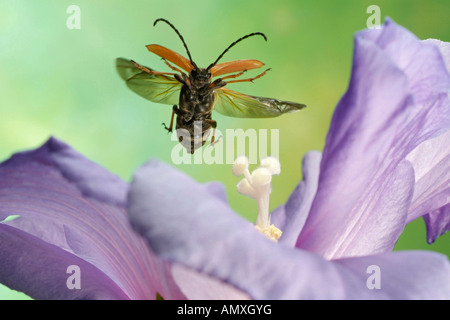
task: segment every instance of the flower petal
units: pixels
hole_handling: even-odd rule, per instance
[[[423,217],[425,221],[427,229],[427,242],[431,244],[440,236],[450,230],[450,204],[447,205],[428,214]]]
[[[42,247],[41,253],[45,259],[44,249],[58,247],[68,254],[101,271],[131,299],[155,299],[157,292],[166,299],[184,297],[174,283],[170,273],[170,266],[156,258],[149,250],[143,239],[134,232],[129,224],[126,209],[121,205],[126,197],[128,185],[117,177],[84,157],[59,140],[52,138],[38,149],[17,154],[0,165],[0,219],[13,215],[19,215],[19,218],[2,223],[30,234],[30,241],[36,237],[48,245]],[[20,264],[19,256],[10,255],[11,259],[0,260],[1,269],[11,265]],[[40,286],[42,292],[34,291],[34,298],[47,297],[46,286]],[[26,272],[26,265],[17,271]],[[35,283],[30,283],[30,287],[35,287]],[[14,279],[20,279],[19,273]],[[28,243],[31,248],[34,243]],[[32,281],[32,276],[26,279]]]
[[[441,235],[450,230],[450,213],[443,205],[448,206],[449,200],[447,195],[450,193],[450,143],[450,129],[448,131],[432,139],[423,142],[410,153],[407,158],[412,164],[415,170],[416,182],[415,191],[410,210],[408,214],[408,221],[411,221],[429,211],[431,213],[424,215],[425,222],[427,227],[427,241],[431,244]],[[448,72],[450,73],[450,43],[434,39],[427,39],[422,42],[434,45],[439,49],[446,66]]]
[[[184,174],[156,160],[152,160],[136,171],[129,192],[129,210],[131,222],[145,237],[153,250],[158,254],[174,263],[180,263],[201,273],[228,283],[245,292],[255,299],[359,299],[380,298],[391,299],[450,298],[450,280],[448,276],[450,266],[446,257],[435,253],[426,253],[404,254],[390,253],[377,256],[338,261],[328,261],[315,254],[274,243],[256,231],[252,225],[235,213],[222,201],[213,196],[205,186],[197,183]],[[376,263],[381,267],[384,286],[381,290],[368,290],[366,268]],[[433,272],[429,273],[430,263],[433,267]]]
[[[198,272],[192,269],[186,267],[178,263],[172,263],[172,273],[176,282],[186,297],[190,300],[249,300],[250,298],[247,294],[227,283],[216,278]]]
[[[128,299],[127,295],[106,275],[100,270],[88,262],[56,246],[42,240],[23,231],[4,224],[0,223],[0,258],[2,262],[0,270],[0,282],[15,290],[24,292],[33,298],[42,299]],[[79,269],[79,289],[66,285],[72,281],[69,277],[73,274],[68,268],[76,265]]]
[[[423,142],[410,153],[406,158],[413,166],[415,174],[415,187],[414,194],[407,218],[408,222],[413,220],[427,213],[435,211],[449,203],[450,185],[450,130],[445,133],[432,139]]]
[[[441,54],[443,58],[448,72],[450,73],[450,43],[438,40],[439,39],[427,39],[422,42],[428,43],[434,45],[439,49]]]
[[[291,247],[295,246],[298,237],[306,220],[317,191],[321,157],[321,153],[316,151],[311,151],[304,156],[303,163],[303,180],[297,186],[286,203],[277,208],[271,215],[271,222],[280,229],[282,230],[282,237],[277,241]]]
[[[364,282],[366,289],[372,288],[372,297],[379,299],[415,299],[419,300],[426,299],[439,299],[448,300],[450,293],[450,264],[448,258],[443,255],[425,251],[405,251],[401,252],[391,252],[377,255],[342,259],[333,261],[333,262],[342,266]],[[375,272],[379,272],[379,289],[371,287],[372,277],[377,276]]]
[[[405,223],[405,211],[414,183],[411,179],[411,170],[402,162],[409,153],[422,142],[444,133],[450,126],[450,106],[447,93],[450,86],[450,80],[438,49],[433,45],[421,42],[412,34],[388,20],[381,30],[369,30],[358,33],[355,38],[354,61],[349,88],[339,103],[333,116],[326,142],[321,165],[318,191],[310,213],[296,245],[301,248],[316,252],[329,259],[357,254],[364,255],[387,251],[392,248]],[[396,190],[388,184],[395,184]]]

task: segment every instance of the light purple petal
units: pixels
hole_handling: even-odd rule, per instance
[[[36,237],[48,245],[41,248],[51,248],[57,247],[62,250],[49,252],[49,255],[63,254],[72,256],[99,270],[122,290],[127,297],[133,299],[155,299],[157,292],[166,299],[183,297],[170,275],[170,266],[156,258],[149,250],[143,239],[134,232],[129,224],[126,209],[119,204],[124,203],[128,188],[127,184],[98,165],[90,161],[59,140],[52,138],[39,149],[17,154],[0,165],[0,220],[10,215],[21,215],[17,219],[3,223],[29,234],[29,239]],[[1,269],[20,264],[20,256],[11,255],[0,261]],[[40,286],[41,290],[31,292],[34,298],[47,298],[46,286]],[[21,279],[21,273],[27,270],[25,266],[19,269],[7,269],[17,273],[9,275],[15,279]],[[61,285],[59,283],[48,283],[48,287]],[[30,288],[34,288],[37,283],[29,282]],[[28,288],[23,288],[24,292],[28,294]],[[44,249],[38,253],[44,255]],[[54,281],[61,281],[57,276]],[[32,281],[32,276],[26,279]]]
[[[433,253],[389,253],[377,256],[338,261],[328,261],[312,253],[272,242],[257,232],[253,226],[234,212],[220,199],[213,196],[204,185],[198,184],[186,175],[171,168],[165,164],[152,160],[135,172],[129,195],[129,210],[131,222],[145,237],[155,252],[173,263],[180,263],[201,273],[224,281],[245,292],[255,299],[369,299],[374,298],[395,299],[450,298],[449,262],[445,256]],[[371,290],[367,288],[367,268],[375,263],[381,267],[384,286],[379,290]],[[431,263],[433,273],[429,273]]]
[[[1,263],[0,274],[0,282],[13,289],[25,292],[32,297],[42,299],[126,299],[130,298],[111,279],[95,266],[64,250],[16,228],[0,223],[0,259]],[[80,289],[67,287],[67,282],[72,283],[69,277],[73,275],[70,266],[76,266],[80,268]]]
[[[450,183],[450,130],[437,137],[423,142],[410,153],[407,158],[412,164],[415,170],[416,182],[415,191],[410,210],[408,214],[408,221],[413,220],[427,212],[431,212],[423,216],[427,227],[427,241],[430,243],[434,242],[439,236],[450,230],[449,213],[443,206],[449,205]],[[434,39],[427,39],[422,42],[434,45],[439,49],[446,66],[448,72],[450,73],[450,43]]]
[[[175,281],[185,296],[190,300],[248,300],[250,299],[249,295],[229,284],[221,280],[196,271],[186,267],[178,263],[172,263],[172,273]]]
[[[65,178],[75,184],[84,196],[94,198],[100,201],[120,205],[125,206],[126,196],[128,189],[128,184],[123,181],[120,177],[110,172],[104,168],[84,157],[80,157],[79,153],[67,145],[65,147],[61,141],[57,142],[51,139],[47,145],[49,149],[52,163]]]
[[[292,247],[294,246],[306,220],[316,193],[317,189],[321,157],[321,153],[316,151],[311,151],[305,155],[302,166],[303,174],[303,180],[297,186],[286,203],[277,208],[271,215],[271,223],[281,229],[283,233],[278,242]]]
[[[427,229],[427,242],[431,244],[440,236],[450,230],[450,204],[449,204],[436,210],[424,216],[425,221]]]
[[[380,289],[372,288],[373,296],[379,299],[384,299],[394,297],[397,299],[437,299],[448,300],[450,293],[450,263],[446,256],[430,252],[420,251],[405,251],[401,252],[393,252],[370,256],[348,258],[332,261],[342,266],[364,282],[367,289],[367,282],[372,283],[370,277],[375,275],[375,272],[379,271]]]
[[[423,41],[423,42],[431,44],[435,46],[439,49],[441,54],[443,58],[448,72],[450,73],[450,43],[438,40],[439,39],[427,39]]]
[[[362,255],[388,251],[392,248],[405,222],[406,216],[405,207],[410,199],[414,183],[411,179],[411,173],[406,164],[402,162],[409,153],[422,142],[446,132],[450,126],[450,106],[447,93],[450,86],[450,79],[439,51],[434,45],[421,42],[414,35],[388,20],[381,30],[369,30],[358,33],[355,38],[354,61],[349,88],[338,104],[331,123],[321,163],[318,192],[307,220],[296,245],[302,248],[315,252],[329,259],[357,254]]]
[[[415,187],[414,194],[407,218],[408,222],[413,220],[427,213],[435,211],[449,203],[450,187],[450,130],[445,133],[432,139],[423,142],[410,153],[406,159],[411,162],[415,173]]]

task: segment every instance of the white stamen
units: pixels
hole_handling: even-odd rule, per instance
[[[239,176],[243,174],[246,170],[248,171],[249,162],[247,157],[245,156],[239,156],[235,161],[232,168],[233,173],[235,176]]]
[[[244,156],[239,156],[236,160],[233,166],[233,174],[237,176],[244,175],[244,177],[237,185],[238,192],[253,198],[257,201],[258,211],[255,228],[273,241],[277,241],[281,234],[281,230],[270,224],[269,209],[269,202],[271,190],[271,183],[272,175],[280,173],[280,164],[277,158],[271,157],[263,159],[260,167],[253,171],[251,176],[248,167],[248,159]]]
[[[241,180],[237,185],[238,192],[244,195],[251,196],[249,197],[255,198],[256,196],[256,192],[254,188],[251,185],[246,178],[245,178]]]
[[[268,169],[260,167],[252,172],[252,176],[251,174],[253,185],[256,187],[263,187],[266,185],[270,185],[272,176],[271,172]]]
[[[278,159],[274,157],[268,157],[261,160],[261,166],[267,168],[272,174],[273,175],[279,175],[281,170],[280,165],[280,163]]]

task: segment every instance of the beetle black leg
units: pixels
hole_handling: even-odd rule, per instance
[[[191,81],[190,83],[189,77],[187,77],[183,72],[181,75],[177,74],[174,75],[175,79],[184,85],[188,86],[189,88],[191,85]]]
[[[179,112],[179,111],[176,104],[175,106],[174,104],[173,108],[170,124],[170,125],[168,128],[163,122],[162,124],[167,131],[169,132],[167,133],[171,133],[173,128],[174,116],[176,113],[178,116]]]
[[[211,119],[206,119],[208,120],[204,120],[209,124],[210,124],[213,129],[213,135],[212,133],[211,144],[209,145],[213,146],[215,144],[215,135],[217,124],[217,122],[216,121]],[[218,141],[218,140],[216,141],[217,143]]]
[[[220,78],[218,79],[217,79],[209,85],[208,89],[208,93],[211,94],[212,94],[214,90],[225,86],[228,83],[224,81]],[[213,119],[212,121],[214,121]]]

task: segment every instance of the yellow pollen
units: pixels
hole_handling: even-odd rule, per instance
[[[264,228],[259,227],[261,226],[255,225],[255,229],[257,230],[269,239],[275,242],[277,242],[280,237],[281,237],[282,233],[282,231],[278,228],[272,224],[268,227],[262,227]]]

